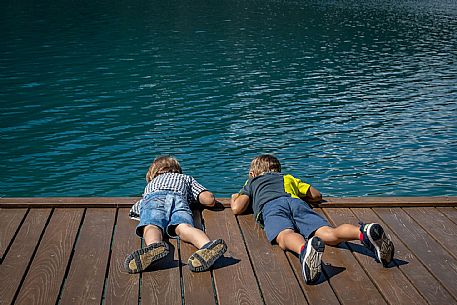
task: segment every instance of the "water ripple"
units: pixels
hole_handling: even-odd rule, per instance
[[[102,2],[61,1],[55,3],[8,0],[0,14],[2,37],[8,43],[0,45],[0,132],[2,139],[0,178],[0,196],[119,196],[140,195],[144,185],[144,174],[151,160],[158,154],[171,153],[180,159],[185,171],[191,173],[220,197],[236,191],[245,180],[250,159],[260,153],[276,153],[284,163],[284,169],[311,182],[326,195],[338,196],[391,195],[456,195],[457,141],[457,57],[456,50],[457,6],[455,1],[389,1],[381,3],[374,1],[269,1],[265,2],[228,0],[209,4],[205,1],[129,2]]]

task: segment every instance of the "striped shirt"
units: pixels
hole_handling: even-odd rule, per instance
[[[143,198],[134,204],[130,210],[129,215],[131,219],[139,220],[140,214],[140,207],[143,200],[145,196],[151,194],[155,192],[164,190],[176,192],[186,199],[189,204],[196,202],[199,194],[207,189],[199,183],[192,177],[187,175],[176,173],[164,173],[156,177],[150,182],[146,186],[143,194]]]

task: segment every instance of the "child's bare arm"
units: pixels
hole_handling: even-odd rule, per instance
[[[313,187],[311,185],[307,192],[305,198],[304,198],[307,203],[318,203],[322,201],[322,196],[320,192],[316,189]]]
[[[248,208],[250,200],[249,196],[237,193],[236,194],[232,194],[231,199],[231,208],[233,212],[235,215],[242,214]]]
[[[198,199],[199,203],[205,206],[212,207],[215,205],[215,197],[213,193],[209,191],[205,190],[198,195]]]

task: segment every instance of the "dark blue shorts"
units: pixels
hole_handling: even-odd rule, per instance
[[[146,196],[145,196],[140,207],[140,222],[136,229],[136,233],[139,237],[143,237],[143,230],[146,225],[154,225],[160,228],[162,232],[167,234],[171,237],[176,237],[176,234],[173,229],[178,225],[184,223],[194,226],[193,217],[192,212],[187,201],[178,194],[171,191],[159,191]]]
[[[266,203],[262,210],[262,214],[265,232],[269,241],[273,242],[280,232],[286,229],[291,229],[299,233],[307,239],[313,235],[315,231],[324,226],[331,226],[325,218],[313,211],[311,207],[306,203],[299,199],[290,197],[281,197]]]

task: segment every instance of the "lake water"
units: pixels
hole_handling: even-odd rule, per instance
[[[237,192],[246,179],[250,160],[259,153],[273,153],[281,159],[284,170],[309,182],[327,196],[416,196],[457,195],[457,0],[316,1],[226,0],[217,1],[95,0],[3,0],[0,15],[0,196],[138,196],[145,186],[144,174],[154,157],[160,154],[174,154],[185,170],[221,198]]]

